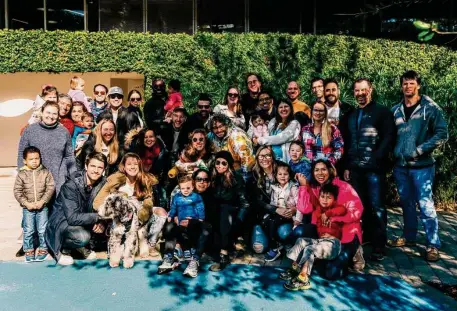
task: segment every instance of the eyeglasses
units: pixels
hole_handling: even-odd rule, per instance
[[[106,92],[104,91],[94,91],[94,94],[97,95],[106,95]]]
[[[271,100],[271,98],[270,97],[266,97],[266,98],[259,99],[259,101],[260,103],[265,102],[267,102]]]
[[[115,98],[120,99],[124,98],[123,97],[123,95],[117,94],[113,94],[108,96],[113,99]]]
[[[224,166],[224,167],[228,165],[228,162],[226,161],[220,160],[216,160],[216,165],[220,165]]]
[[[202,137],[198,138],[194,137],[193,139],[192,137],[192,142],[198,142],[196,141],[203,142],[204,140],[204,138]]]
[[[130,98],[130,101],[133,102],[137,101],[141,101],[141,98],[137,97],[132,98],[134,97]]]
[[[210,105],[197,105],[199,109],[210,109]]]
[[[320,113],[325,113],[325,109],[313,109],[313,112]]]
[[[240,94],[234,93],[228,93],[227,96],[229,97],[233,97],[237,98],[239,95]]]
[[[195,182],[207,182],[205,183],[209,182],[209,178],[196,177],[198,178],[194,179],[197,181]]]
[[[263,154],[265,155],[260,155],[257,157],[261,160],[263,160],[268,159],[268,160],[272,158],[272,155],[270,154]]]

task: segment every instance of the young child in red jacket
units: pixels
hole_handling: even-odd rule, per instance
[[[180,91],[181,86],[181,82],[178,80],[171,80],[168,84],[168,91],[169,95],[163,110],[166,110],[165,121],[169,123],[171,122],[171,117],[174,109],[180,107],[184,107],[182,100],[182,94]]]
[[[332,222],[332,217],[345,215],[347,211],[345,207],[341,205],[336,205],[339,190],[338,186],[331,184],[327,184],[321,187],[319,194],[319,205],[313,212],[312,217],[317,228],[318,239],[308,238],[300,238],[288,252],[287,257],[293,260],[292,267],[285,272],[280,274],[280,278],[289,281],[283,285],[286,289],[293,290],[305,290],[310,288],[311,284],[309,280],[315,258],[330,260],[335,259],[339,254],[341,250],[342,223]],[[301,253],[301,258],[299,259]]]

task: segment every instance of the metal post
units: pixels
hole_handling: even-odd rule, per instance
[[[148,23],[147,14],[147,10],[148,2],[147,0],[143,0],[143,29],[143,33],[146,33],[147,31],[147,21]]]
[[[9,16],[8,9],[9,11],[8,6],[8,0],[4,0],[4,6],[5,12],[4,16],[5,20],[5,28],[8,29],[9,27]]]
[[[83,0],[84,19],[84,31],[88,31],[88,13],[87,0]]]
[[[246,0],[244,1],[245,5],[244,16],[245,29],[245,33],[251,32],[250,31],[249,19],[250,9],[250,0]]]
[[[303,33],[302,32],[302,27],[303,11],[303,6],[304,5],[300,4],[299,13],[299,34]]]
[[[43,12],[44,16],[43,14],[44,20],[44,29],[46,32],[47,28],[47,11],[46,0],[43,0]]]
[[[98,30],[100,33],[101,29],[101,13],[100,4],[100,0],[97,1],[98,5],[97,7],[98,13]]]
[[[197,4],[197,0],[192,0],[192,33],[194,36],[197,32],[198,23],[197,18],[198,20]]]

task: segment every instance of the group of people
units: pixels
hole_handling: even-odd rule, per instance
[[[137,212],[141,228],[138,234],[147,235],[148,247],[140,247],[140,256],[164,254],[158,270],[160,274],[171,272],[182,262],[189,261],[183,275],[196,278],[204,251],[215,259],[209,270],[216,272],[223,270],[230,262],[231,254],[248,250],[264,254],[266,262],[277,260],[284,252],[293,264],[279,276],[290,291],[310,288],[309,278],[315,259],[323,259],[324,275],[330,279],[343,277],[349,269],[362,270],[364,265],[362,242],[373,244],[371,259],[379,261],[386,256],[386,246],[398,247],[415,245],[417,230],[416,204],[418,205],[427,240],[426,260],[439,261],[438,221],[432,196],[435,165],[432,152],[448,139],[447,125],[441,109],[428,96],[420,94],[421,79],[418,73],[409,70],[399,78],[403,99],[391,109],[373,101],[373,84],[366,78],[357,79],[352,86],[357,107],[339,101],[339,85],[335,79],[313,79],[310,86],[315,99],[310,106],[299,100],[301,89],[295,80],[287,85],[284,99],[277,99],[265,89],[259,74],[247,74],[245,95],[235,86],[228,88],[222,103],[214,105],[209,94],[200,94],[195,106],[196,112],[189,116],[183,102],[179,81],[171,80],[166,91],[164,80],[156,79],[152,82],[152,97],[144,103],[140,91],[130,90],[125,104],[123,89],[96,84],[91,99],[83,93],[84,79],[73,77],[69,94],[60,94],[55,87],[46,84],[36,101],[32,117],[21,133],[18,155],[18,174],[13,193],[23,208],[23,251],[27,262],[44,260],[49,253],[61,265],[72,265],[74,256],[96,259],[95,250],[105,248],[112,220],[99,213],[110,193],[121,193],[138,201],[141,207]],[[403,236],[387,240],[386,175],[392,167],[403,211],[404,229]]]

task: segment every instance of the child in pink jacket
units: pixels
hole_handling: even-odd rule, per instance
[[[171,120],[171,116],[174,109],[179,107],[183,107],[182,96],[181,92],[180,91],[180,86],[181,84],[179,80],[171,80],[168,84],[168,91],[169,95],[165,105],[164,108],[166,112],[165,119],[165,121],[170,122]]]

